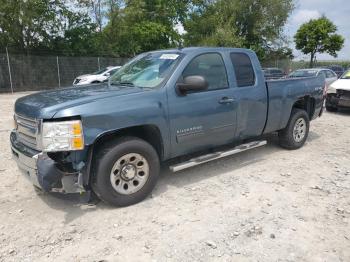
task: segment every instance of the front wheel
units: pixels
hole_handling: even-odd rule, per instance
[[[308,114],[305,110],[297,109],[293,109],[288,123],[286,128],[279,132],[279,142],[281,146],[287,149],[293,150],[298,149],[303,146],[308,136],[309,130],[309,125],[310,123]]]
[[[95,159],[93,189],[97,196],[104,201],[115,206],[126,206],[134,204],[143,200],[153,189],[159,176],[159,160],[157,152],[150,144],[143,140],[131,137],[126,137],[115,140],[111,145],[102,147],[98,152]]]

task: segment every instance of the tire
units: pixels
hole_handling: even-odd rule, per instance
[[[285,129],[281,130],[279,133],[279,143],[281,147],[291,150],[299,149],[303,146],[308,136],[310,123],[308,114],[305,110],[297,109],[293,109],[288,123]]]
[[[336,112],[339,110],[337,108],[332,106],[326,105],[326,110],[330,112]]]
[[[158,155],[155,149],[147,142],[138,138],[132,137],[125,137],[114,140],[111,145],[104,145],[98,151],[94,162],[92,187],[97,196],[103,201],[118,207],[128,206],[139,202],[146,198],[151,192],[155,186],[159,175],[160,164]]]

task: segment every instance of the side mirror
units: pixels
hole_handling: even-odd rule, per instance
[[[179,94],[184,95],[191,92],[196,92],[203,91],[208,89],[208,84],[204,77],[197,75],[193,75],[195,76],[188,76],[184,78],[183,82],[179,83],[177,83],[176,87]]]
[[[110,73],[108,72],[103,75],[109,77],[110,75]]]

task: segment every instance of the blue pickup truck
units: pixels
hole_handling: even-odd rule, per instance
[[[10,136],[12,152],[18,166],[37,188],[50,192],[74,193],[93,192],[101,199],[115,206],[127,206],[143,200],[153,189],[158,178],[161,162],[172,160],[171,170],[177,171],[212,160],[260,146],[266,143],[261,137],[265,134],[278,132],[280,145],[288,149],[298,149],[306,142],[310,121],[321,115],[323,109],[325,78],[318,77],[265,81],[257,55],[252,50],[229,48],[184,48],[150,52],[139,55],[125,65],[111,77],[108,83],[47,91],[33,94],[18,99],[15,104],[15,128]]]

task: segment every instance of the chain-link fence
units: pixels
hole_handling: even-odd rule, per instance
[[[287,74],[295,70],[300,69],[304,69],[309,68],[309,61],[295,61],[287,59],[283,59],[285,60],[274,60],[262,61],[262,64],[261,62],[263,68],[276,68],[280,69]],[[341,66],[344,70],[346,70],[350,68],[350,61],[334,60],[335,61],[332,60],[328,61],[316,61],[314,64],[313,68],[326,67],[330,66],[335,65]]]
[[[29,55],[0,53],[0,92],[12,92],[35,90],[53,89],[54,88],[71,86],[75,77],[80,75],[94,72],[104,67],[122,65],[128,61],[128,58],[98,57],[75,57]]]
[[[124,65],[128,60],[128,58],[102,57],[73,57],[49,55],[34,55],[16,54],[4,52],[0,54],[0,92],[12,92],[50,89],[71,86],[75,78],[80,75],[94,72],[102,68],[109,66]],[[294,70],[309,67],[308,61],[294,61],[286,59],[284,60],[271,60],[262,62],[262,68],[277,68],[281,69],[287,74]],[[314,67],[320,67],[332,65],[340,65],[345,69],[350,68],[350,61],[319,61],[315,63]]]

